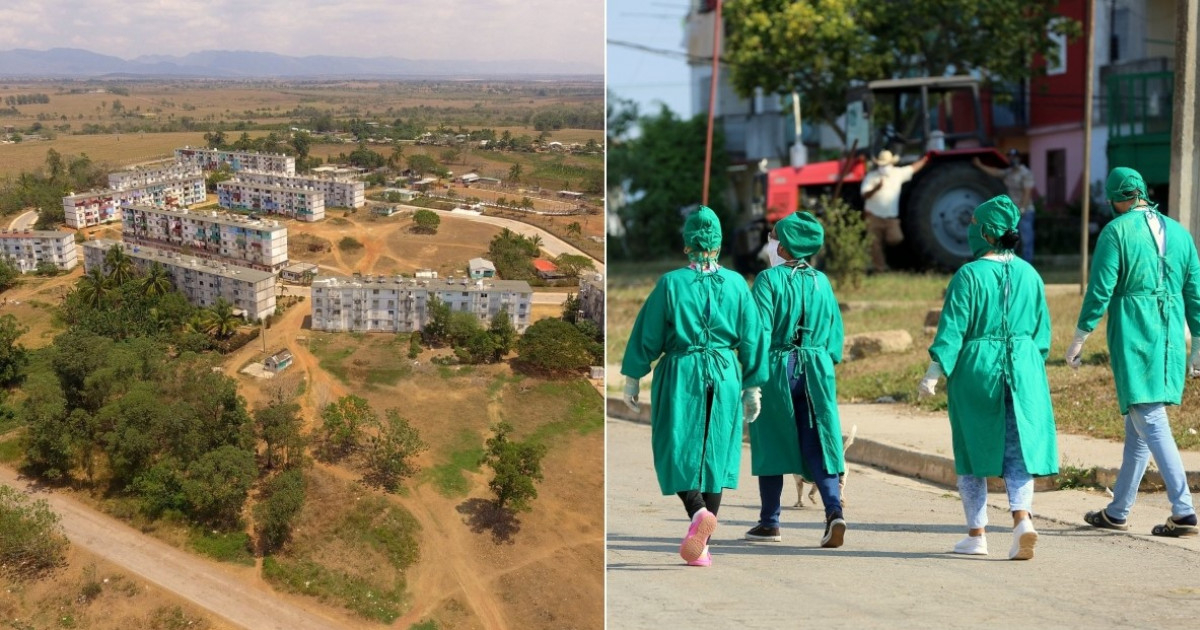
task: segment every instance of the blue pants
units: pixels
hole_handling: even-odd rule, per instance
[[[1166,486],[1167,497],[1172,506],[1172,516],[1181,517],[1195,514],[1184,468],[1169,423],[1164,404],[1160,403],[1130,404],[1125,427],[1126,437],[1122,464],[1113,489],[1113,499],[1106,509],[1109,517],[1126,520],[1135,501],[1139,486],[1148,464],[1149,457],[1153,456]]]
[[[801,458],[813,476],[824,505],[827,519],[834,514],[841,515],[842,509],[840,498],[839,475],[825,471],[823,450],[817,428],[809,416],[808,398],[805,389],[805,376],[793,377],[796,356],[793,352],[789,357],[788,368],[789,380]],[[758,476],[761,507],[759,523],[766,527],[778,527],[781,510],[781,499],[784,482],[784,475]]]
[[[1019,433],[1016,423],[1014,404],[1011,391],[1006,385],[1005,392],[1006,426],[1002,473],[1008,496],[1010,512],[1025,511],[1032,513],[1032,505],[1034,482],[1024,462]],[[958,485],[969,529],[983,529],[988,523],[986,506],[987,494],[986,478],[973,475],[959,475]]]
[[[1020,257],[1027,262],[1032,264],[1033,260],[1034,246],[1034,224],[1035,212],[1032,210],[1028,210],[1021,213],[1018,225],[1018,232],[1020,237],[1021,245]]]

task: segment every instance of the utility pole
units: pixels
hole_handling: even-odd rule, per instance
[[[722,0],[716,0],[714,15],[714,22],[712,56],[712,65],[710,87],[708,119],[706,143],[705,163],[703,176],[702,205],[707,206],[709,193],[712,159],[713,134],[717,89],[719,74],[721,18],[723,4]]]
[[[1087,30],[1086,77],[1084,96],[1085,101],[1083,128],[1084,132],[1083,167],[1083,198],[1082,202],[1080,292],[1081,296],[1086,291],[1088,272],[1090,221],[1091,164],[1094,76],[1095,23],[1096,14],[1093,3],[1086,3],[1088,20]]]

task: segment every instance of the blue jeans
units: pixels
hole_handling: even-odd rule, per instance
[[[1019,255],[1022,259],[1032,264],[1033,260],[1034,246],[1034,219],[1035,213],[1032,209],[1021,213],[1018,225],[1018,231],[1021,242]]]
[[[793,405],[801,458],[812,475],[823,502],[827,518],[834,513],[841,514],[842,508],[840,497],[839,475],[825,471],[823,450],[817,428],[809,416],[809,406],[805,386],[805,375],[793,376],[797,355],[793,352],[789,357],[787,370]],[[783,475],[758,476],[761,505],[759,524],[768,527],[778,527],[781,510],[781,499],[784,482]]]
[[[1171,431],[1165,405],[1161,403],[1130,404],[1125,427],[1126,435],[1122,465],[1113,489],[1113,499],[1105,510],[1114,519],[1126,519],[1136,499],[1137,491],[1148,464],[1148,459],[1152,454],[1161,473],[1172,508],[1172,516],[1181,517],[1195,514],[1183,465]]]
[[[1008,496],[1010,512],[1025,511],[1032,513],[1033,478],[1029,473],[1024,462],[1011,391],[1006,386],[1005,395],[1006,429],[1002,473]],[[958,485],[969,529],[982,529],[988,524],[986,507],[987,493],[986,478],[973,475],[959,475]]]

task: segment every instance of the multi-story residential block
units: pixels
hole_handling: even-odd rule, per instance
[[[233,178],[243,182],[288,188],[305,188],[317,190],[323,193],[326,206],[357,208],[365,206],[365,182],[351,177],[337,177],[306,175],[288,175],[277,173],[242,170]]]
[[[8,260],[24,273],[35,270],[39,264],[47,262],[54,264],[60,270],[72,270],[78,263],[77,247],[72,233],[52,231],[16,230],[0,229],[0,256]]]
[[[128,191],[98,190],[94,190],[81,193],[71,194],[63,197],[64,221],[68,226],[76,229],[105,223],[119,218],[119,207],[128,195]]]
[[[145,187],[151,185],[177,181],[183,179],[203,178],[203,172],[196,164],[187,164],[174,161],[134,167],[127,170],[113,172],[108,175],[109,188],[116,190],[126,190]]]
[[[127,243],[143,245],[181,253],[194,258],[221,260],[227,263],[275,273],[286,266],[288,260],[286,227],[271,219],[255,219],[211,211],[194,211],[133,205],[126,205],[121,208],[122,216],[122,238]]]
[[[216,170],[224,164],[229,166],[232,171],[237,172],[248,169],[258,171],[285,173],[291,175],[295,175],[295,156],[281,154],[231,151],[203,148],[193,148],[189,146],[175,150],[175,158],[178,163],[195,165],[206,171]]]
[[[318,221],[324,218],[325,206],[324,194],[318,190],[302,188],[290,188],[233,180],[227,180],[217,184],[218,203],[222,208],[265,212],[290,216],[302,221]]]
[[[604,276],[600,274],[589,274],[580,280],[578,299],[580,314],[585,318],[590,320],[603,330],[605,313],[605,287]]]
[[[397,276],[355,277],[320,276],[312,282],[312,326],[313,330],[369,332],[411,332],[421,330],[428,320],[428,302],[435,297],[450,306],[453,312],[467,312],[478,316],[482,324],[487,325],[505,307],[514,327],[522,333],[530,325],[532,290],[525,281],[405,278]]]
[[[276,308],[275,275],[271,272],[228,264],[215,260],[206,260],[142,245],[126,244],[107,239],[86,241],[83,246],[85,270],[103,266],[106,252],[114,246],[120,245],[139,270],[144,272],[155,262],[162,264],[169,274],[174,285],[192,304],[203,307],[211,307],[222,297],[249,320],[256,321],[273,314]]]

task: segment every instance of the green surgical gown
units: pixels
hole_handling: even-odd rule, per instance
[[[809,480],[814,478],[800,456],[797,428],[788,376],[788,357],[794,351],[798,358],[796,369],[804,373],[809,412],[804,421],[817,427],[824,457],[822,464],[829,474],[844,472],[841,426],[838,413],[834,365],[841,361],[844,330],[838,304],[827,277],[820,271],[779,266],[761,272],[756,278],[752,292],[769,341],[767,382],[763,387],[762,412],[757,421],[750,425],[752,452],[752,474],[760,476],[790,474],[801,474]]]
[[[687,268],[664,273],[640,310],[625,349],[621,374],[639,379],[647,374],[657,359],[651,390],[652,444],[656,473],[663,495],[692,490],[715,492],[737,487],[743,435],[741,393],[743,387],[760,386],[764,380],[765,335],[745,280],[737,273],[721,268],[708,274]],[[712,412],[706,427],[705,409],[708,387],[712,386]]]
[[[1011,389],[1022,455],[1029,474],[1046,475],[1058,473],[1058,459],[1055,422],[1045,365],[1051,342],[1051,324],[1042,280],[1032,266],[1017,257],[1006,263],[982,258],[962,266],[952,279],[946,294],[936,337],[929,351],[932,359],[940,363],[946,375],[953,448],[957,474],[984,477],[1002,476],[1005,444],[1005,384]]]
[[[1087,291],[1077,323],[1079,330],[1093,331],[1106,308],[1108,312],[1107,340],[1121,414],[1127,414],[1130,404],[1151,403],[1180,404],[1185,378],[1187,354],[1184,323],[1194,336],[1200,332],[1200,267],[1193,238],[1177,222],[1152,210],[1134,209],[1116,217],[1102,230],[1096,245]],[[1158,246],[1147,222],[1161,218],[1164,223],[1164,255],[1160,259]]]

